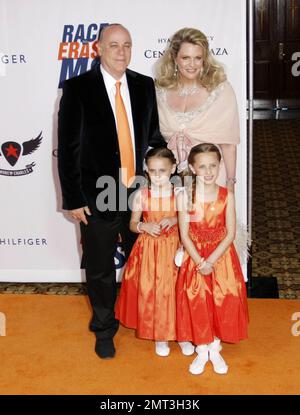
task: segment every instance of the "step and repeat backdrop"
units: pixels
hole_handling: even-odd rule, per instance
[[[84,0],[53,0],[49,2],[37,0],[0,0],[0,190],[1,204],[0,227],[0,281],[29,282],[84,282],[84,272],[80,269],[81,251],[79,227],[72,222],[61,208],[61,198],[57,170],[57,114],[61,92],[61,85],[64,80],[82,73],[89,69],[96,54],[95,44],[98,32],[103,24],[119,22],[130,30],[133,42],[131,69],[152,76],[155,63],[163,53],[173,33],[182,27],[196,27],[207,35],[213,55],[224,64],[228,77],[236,93],[240,115],[241,143],[238,148],[238,182],[236,194],[238,220],[245,225],[247,220],[247,165],[246,120],[246,3],[239,0],[174,0],[170,1],[152,0]],[[122,250],[118,247],[115,260],[119,279],[124,261]]]

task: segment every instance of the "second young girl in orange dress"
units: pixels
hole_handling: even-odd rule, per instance
[[[120,295],[116,305],[116,317],[126,327],[135,329],[137,337],[155,340],[155,351],[160,356],[167,356],[170,351],[168,340],[176,340],[176,318],[175,287],[178,273],[178,269],[175,265],[174,260],[175,254],[179,244],[176,205],[173,187],[170,181],[170,177],[176,171],[176,160],[171,150],[164,148],[156,148],[148,151],[145,161],[150,182],[149,188],[143,188],[137,191],[134,198],[130,226],[131,231],[140,233],[127,262],[125,271],[122,280]],[[190,355],[194,353],[194,346],[188,342],[179,342],[183,354]]]
[[[235,236],[236,220],[234,194],[223,187],[218,186],[216,182],[219,172],[221,155],[219,150],[214,144],[201,144],[192,148],[188,158],[189,167],[193,175],[192,184],[187,186],[185,191],[179,193],[177,199],[178,203],[180,236],[185,249],[185,254],[178,278],[176,290],[177,298],[177,332],[178,340],[185,341],[191,341],[197,346],[196,351],[198,355],[191,365],[189,369],[192,374],[201,374],[204,370],[206,363],[210,360],[216,373],[221,374],[227,374],[228,366],[220,354],[221,346],[220,341],[235,343],[247,337],[248,311],[245,284],[238,256],[233,243]]]

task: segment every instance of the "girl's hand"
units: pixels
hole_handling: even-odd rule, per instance
[[[146,223],[143,223],[142,230],[147,233],[151,235],[152,236],[156,237],[160,235],[161,233],[161,228],[159,224],[154,222],[150,222]]]
[[[208,275],[212,273],[213,269],[214,268],[210,265],[206,265],[202,268],[200,268],[202,269],[198,271],[203,275]]]
[[[159,223],[161,230],[165,230],[164,229],[168,230],[177,223],[177,217],[164,217]]]
[[[208,275],[212,273],[213,269],[213,265],[210,263],[204,260],[198,264],[196,268],[199,273],[203,275]]]

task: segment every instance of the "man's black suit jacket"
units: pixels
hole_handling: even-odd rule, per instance
[[[95,65],[92,69],[78,76],[64,82],[58,117],[58,166],[63,198],[63,209],[71,210],[92,204],[94,206],[99,189],[96,189],[96,182],[99,177],[105,175],[112,176],[117,182],[120,168],[120,158],[116,125],[114,116],[99,65]],[[135,136],[136,170],[137,175],[143,175],[143,160],[148,147],[165,146],[165,142],[160,134],[154,83],[151,78],[127,69],[126,73],[131,103]]]

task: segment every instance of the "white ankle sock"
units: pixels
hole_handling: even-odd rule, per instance
[[[194,360],[189,367],[189,372],[196,375],[203,373],[205,366],[209,359],[208,349],[208,345],[201,345],[196,347],[196,351],[198,355]]]
[[[215,339],[213,342],[208,345],[209,354],[209,358],[213,365],[213,366],[215,373],[220,374],[226,374],[228,371],[228,366],[223,358],[220,353],[222,349],[222,347],[219,339]]]
[[[155,347],[156,353],[157,355],[165,357],[169,355],[170,351],[170,349],[168,345],[168,342],[162,341],[156,341],[155,343]]]
[[[178,342],[179,345],[181,349],[183,354],[187,356],[194,354],[195,350],[195,349],[194,345],[190,342]]]

